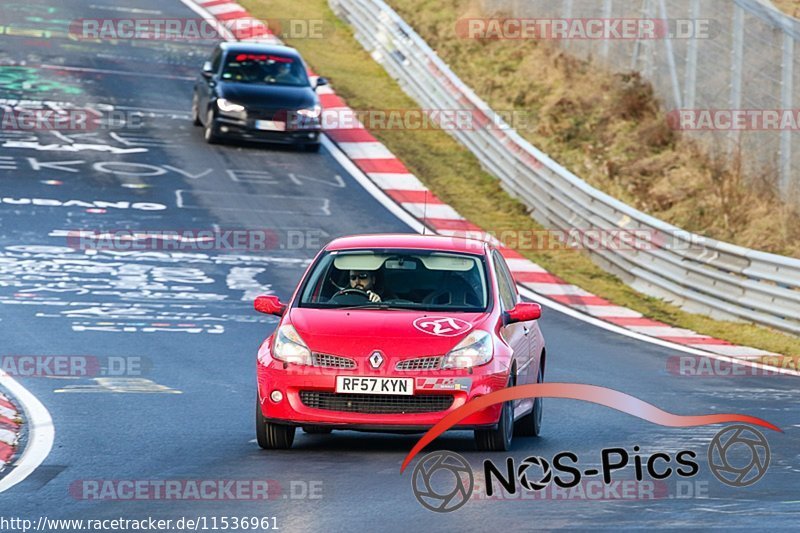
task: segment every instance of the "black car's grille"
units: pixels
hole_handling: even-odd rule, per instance
[[[248,118],[262,120],[272,120],[287,121],[287,110],[263,109],[248,109],[247,114]]]
[[[417,371],[434,370],[439,369],[443,358],[439,355],[434,357],[426,357],[402,360],[395,365],[396,370],[401,371]]]
[[[356,364],[355,360],[349,358],[326,354],[315,353],[312,355],[313,361],[313,365],[317,367],[329,368],[352,369],[356,368]]]
[[[400,395],[339,394],[331,392],[310,391],[300,391],[301,402],[306,406],[312,408],[333,411],[373,414],[399,414],[426,413],[444,411],[450,408],[454,400],[453,396],[447,395],[416,395],[412,396]]]

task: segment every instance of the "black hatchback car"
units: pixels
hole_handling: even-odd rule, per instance
[[[309,78],[304,61],[295,49],[282,46],[246,43],[221,43],[214,50],[209,61],[205,62],[202,71],[195,84],[192,105],[192,117],[195,125],[204,126],[204,136],[207,142],[214,143],[226,137],[296,145],[310,151],[317,151],[320,146],[321,122],[321,107],[315,88],[328,83],[324,78],[319,77],[313,85]]]

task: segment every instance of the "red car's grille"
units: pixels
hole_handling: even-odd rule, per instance
[[[426,357],[402,360],[397,363],[395,367],[397,371],[414,371],[435,370],[439,369],[443,358],[439,355],[434,357]]]
[[[443,411],[450,408],[454,400],[453,396],[447,395],[416,395],[412,396],[400,395],[339,394],[331,392],[311,391],[300,391],[301,402],[306,406],[311,408],[334,411],[373,414],[401,414],[424,413]]]
[[[315,353],[311,356],[313,357],[313,365],[317,367],[331,368],[352,369],[356,368],[356,364],[355,360],[349,358],[326,354]]]

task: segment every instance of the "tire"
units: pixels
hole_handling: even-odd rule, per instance
[[[534,399],[534,405],[532,411],[516,422],[514,436],[531,437],[538,437],[541,432],[543,405],[543,399],[539,397]],[[543,383],[543,378],[541,368],[537,377],[537,384]]]
[[[209,109],[207,114],[205,127],[204,132],[204,138],[208,144],[217,144],[220,140],[220,136],[218,132],[213,110]]]
[[[192,103],[191,113],[192,121],[194,126],[202,126],[202,121],[201,123],[200,117],[198,105],[199,105],[198,101],[198,97],[196,93],[193,94]]]
[[[510,450],[514,432],[514,423],[513,402],[504,402],[499,421],[496,429],[486,430],[476,430],[474,435],[477,448],[480,451],[506,451]],[[509,384],[511,387],[512,380]]]
[[[316,143],[312,144],[307,144],[302,146],[302,151],[309,153],[315,153],[319,152],[321,148],[321,144],[319,143]]]
[[[283,425],[274,424],[266,421],[261,411],[261,407],[257,397],[256,406],[256,434],[258,445],[263,449],[287,449],[291,448],[295,437],[296,427]]]
[[[305,433],[315,435],[330,434],[333,429],[322,426],[303,426],[302,428]]]

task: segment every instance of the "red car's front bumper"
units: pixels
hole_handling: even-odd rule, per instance
[[[444,416],[473,399],[504,388],[508,381],[508,369],[495,360],[486,365],[473,369],[473,374],[463,370],[413,371],[386,371],[394,368],[396,361],[388,360],[379,371],[372,370],[365,360],[358,368],[346,370],[289,364],[288,366],[267,356],[257,363],[257,373],[259,400],[263,416],[271,422],[298,425],[322,425],[353,429],[396,430],[420,430],[429,428],[441,420]],[[353,395],[335,393],[336,376],[390,377],[414,378],[414,396],[401,401],[414,402],[424,396],[437,406],[434,411],[407,413],[373,413],[351,406],[349,411],[311,407],[321,395],[337,406],[347,402]],[[502,405],[495,405],[466,418],[453,429],[467,429],[493,426],[498,423]],[[277,390],[284,396],[280,402],[272,401],[271,394]],[[443,410],[439,409],[443,404],[450,404]]]

